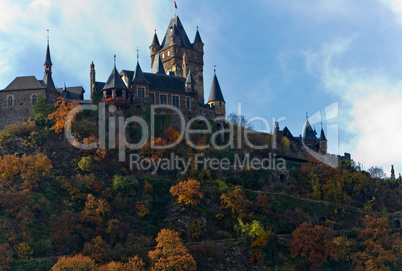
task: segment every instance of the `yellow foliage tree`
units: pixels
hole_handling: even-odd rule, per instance
[[[191,179],[189,180],[180,182],[174,186],[171,187],[169,191],[173,196],[177,196],[178,197],[177,201],[181,204],[193,206],[197,205],[200,203],[200,199],[203,195],[203,194],[200,190],[200,182]]]
[[[70,271],[74,270],[85,271],[92,271],[96,270],[96,265],[94,260],[89,257],[83,256],[80,254],[77,255],[72,257],[63,257],[58,260],[56,264],[52,267],[51,271]]]
[[[196,263],[193,257],[189,254],[188,250],[184,245],[179,236],[179,233],[175,231],[167,229],[162,229],[159,233],[156,239],[157,243],[156,249],[147,253],[152,262],[152,271],[177,271],[175,270],[189,271],[196,270]]]

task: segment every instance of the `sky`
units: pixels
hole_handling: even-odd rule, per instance
[[[287,126],[295,137],[299,135],[306,119],[306,112],[310,116],[321,116],[322,124],[328,139],[329,152],[337,154],[351,153],[353,159],[367,169],[373,166],[381,166],[389,176],[391,165],[395,165],[397,174],[402,171],[402,146],[400,139],[402,132],[402,0],[302,0],[279,1],[275,0],[236,0],[226,1],[204,0],[177,0],[177,12],[190,40],[194,41],[197,25],[204,43],[204,93],[207,101],[215,66],[226,103],[226,113],[236,112],[240,102],[243,114],[248,118],[259,116],[270,121],[272,130],[272,120],[280,120],[281,129]],[[56,86],[83,86],[89,100],[89,75],[91,61],[95,64],[97,81],[106,81],[113,67],[113,55],[117,54],[117,69],[135,70],[138,47],[141,67],[146,72],[150,71],[149,47],[155,30],[161,42],[168,25],[175,12],[173,0],[122,0],[118,1],[80,0],[0,0],[0,89],[4,88],[17,76],[35,75],[38,80],[43,78],[47,33],[49,28],[53,76]],[[310,121],[319,133],[321,126],[319,119],[311,117]],[[261,123],[255,121],[254,128],[260,129]]]

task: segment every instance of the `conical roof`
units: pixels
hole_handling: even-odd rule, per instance
[[[147,80],[146,79],[143,73],[138,61],[137,62],[135,73],[133,79],[132,78],[132,83],[140,83],[145,84],[149,84],[151,83]]]
[[[116,66],[115,65],[107,81],[104,86],[103,90],[101,91],[112,89],[126,89],[126,85],[125,85],[116,68]]]
[[[183,47],[187,48],[192,49],[192,45],[190,41],[178,16],[176,14],[171,20],[163,40],[161,44],[162,50],[169,48],[170,44],[169,41],[169,37],[173,35],[173,34],[179,36],[180,36],[180,46]]]
[[[163,64],[161,58],[159,54],[158,53],[155,57],[151,71],[152,73],[157,74],[162,74],[166,75],[165,68],[164,70]]]
[[[155,31],[151,45],[152,46],[160,46],[159,40]]]
[[[197,29],[194,41],[194,43],[203,43],[199,33],[198,29]]]
[[[50,72],[46,72],[44,76],[43,81],[46,85],[46,89],[49,91],[57,92],[55,85],[52,78],[52,74]]]
[[[209,98],[208,102],[217,101],[225,101],[223,97],[223,96],[217,77],[215,73],[212,84]]]
[[[317,140],[322,141],[327,141],[327,140],[324,133],[323,128],[321,128],[320,138]]]
[[[308,120],[307,120],[305,129],[303,139],[306,140],[314,140],[318,139],[316,137],[316,133],[311,126]]]
[[[44,65],[52,65],[51,59],[50,52],[49,44],[47,44],[47,48],[46,57]]]
[[[190,70],[187,77],[185,84],[191,84],[189,83],[195,84],[196,84],[196,83],[193,77],[192,72],[191,70]]]

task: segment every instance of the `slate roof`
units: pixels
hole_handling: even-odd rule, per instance
[[[99,93],[102,92],[103,89],[105,85],[105,82],[95,82],[94,86],[95,90],[95,93]]]
[[[180,37],[180,46],[185,48],[192,49],[193,49],[191,42],[190,42],[182,24],[178,16],[176,14],[171,20],[163,40],[161,44],[161,50],[164,50],[170,47],[169,41],[169,37],[173,34],[175,34]],[[173,29],[176,27],[178,29]]]
[[[304,133],[303,141],[304,140],[317,140],[316,134],[317,134],[312,128],[308,120],[307,119],[306,127]]]
[[[127,89],[115,66],[114,67],[111,73],[102,90],[117,89]]]
[[[84,88],[82,86],[68,87],[68,89],[65,85],[63,88],[57,88],[57,90],[64,98],[74,100],[83,100],[83,95],[85,92]],[[63,92],[65,91],[67,92],[67,96],[63,96]]]
[[[136,69],[134,77],[131,82],[133,83],[150,84],[150,82],[146,80],[146,79],[138,62],[137,60],[137,62]]]
[[[153,37],[153,39],[151,45],[152,46],[160,46],[159,40],[157,36],[156,31]]]
[[[323,128],[321,128],[320,138],[317,140],[322,141],[327,141],[327,140],[324,133]]]
[[[193,77],[191,70],[189,72],[185,83],[187,84],[192,83],[192,84],[196,84],[196,83]]]
[[[35,76],[24,76],[22,77],[17,77],[3,90],[6,91],[26,90],[38,89],[42,89],[46,88],[46,85],[41,84],[41,82],[37,80]]]
[[[56,92],[57,91],[55,85],[53,81],[52,76],[50,72],[46,72],[44,76],[43,81],[46,85],[47,90],[50,91]]]
[[[158,53],[155,57],[151,71],[152,73],[159,74],[163,74],[165,75],[166,73],[164,68],[163,65],[161,58],[159,54]]]
[[[194,43],[203,43],[199,33],[198,29],[197,29],[194,41]]]
[[[219,84],[216,74],[215,73],[213,80],[210,93],[208,102],[215,101],[225,101]]]
[[[46,58],[44,66],[45,65],[52,65],[50,53],[49,44],[47,46]]]
[[[150,82],[150,89],[156,89],[168,91],[181,92],[186,92],[185,87],[185,81],[186,79],[184,77],[174,76],[164,74],[144,73],[146,80]]]

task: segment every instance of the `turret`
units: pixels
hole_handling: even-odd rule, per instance
[[[127,88],[119,74],[116,68],[116,56],[114,66],[114,67],[102,91],[102,103],[105,103],[107,105],[115,105],[118,110],[129,105],[130,103],[130,94]]]
[[[96,78],[95,74],[96,74],[95,70],[95,66],[93,62],[93,60],[90,66],[90,99],[92,104],[95,93],[95,82]]]
[[[47,47],[45,63],[44,62],[45,69],[44,76],[43,80],[46,85],[47,90],[51,92],[55,92],[58,93],[58,91],[57,91],[54,83],[52,77],[52,63],[51,59],[49,42],[49,38],[48,37],[47,43]]]
[[[220,85],[217,78],[216,73],[214,75],[210,93],[208,103],[211,106],[215,106],[215,111],[217,115],[225,115],[226,113],[225,108],[225,104],[226,104],[221,90]]]
[[[319,147],[319,153],[324,154],[328,153],[327,152],[327,140],[324,133],[322,126],[321,129],[320,138],[318,139]]]
[[[193,46],[194,49],[200,52],[203,52],[203,49],[204,43],[203,43],[198,30],[198,26],[197,29],[194,41]]]
[[[145,77],[140,66],[138,60],[137,63],[134,76],[131,83],[131,87],[133,91],[133,96],[140,98],[143,98],[148,97],[149,91],[149,87],[150,83]]]
[[[187,93],[188,92],[196,92],[196,83],[193,77],[191,70],[189,71],[185,84]]]
[[[151,66],[153,63],[155,54],[159,51],[161,47],[160,46],[159,40],[156,33],[156,29],[155,31],[152,42],[149,48],[150,48],[151,54]]]
[[[186,77],[188,73],[189,68],[188,65],[188,59],[187,54],[185,51],[183,54],[182,63],[183,77]]]
[[[164,69],[162,61],[159,54],[158,53],[155,57],[154,62],[152,67],[151,72],[157,74],[162,74],[166,75],[165,69]]]

